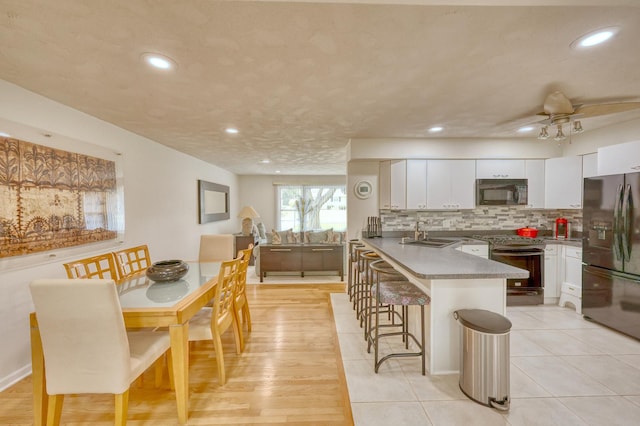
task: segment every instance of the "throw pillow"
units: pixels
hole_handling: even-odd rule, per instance
[[[309,232],[309,243],[314,244],[324,243],[326,241],[327,237],[326,231],[323,231],[319,232]]]
[[[325,231],[326,233],[326,237],[325,241],[322,242],[326,243],[333,243],[334,236],[334,232],[332,227],[331,229]]]
[[[271,243],[274,244],[280,244],[282,243],[282,239],[280,235],[276,230],[272,229],[272,239]]]
[[[296,239],[292,229],[290,229],[285,231],[284,230],[286,237],[287,243],[296,243]]]

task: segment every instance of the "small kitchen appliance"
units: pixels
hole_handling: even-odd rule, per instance
[[[569,236],[568,226],[568,222],[566,218],[557,218],[555,222],[555,238],[558,239],[567,239]]]

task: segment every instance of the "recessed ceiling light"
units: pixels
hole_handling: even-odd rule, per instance
[[[270,162],[270,160],[268,159],[264,159],[260,161],[260,163],[265,164],[271,163]]]
[[[591,32],[580,37],[570,44],[572,48],[585,48],[594,46],[602,43],[610,39],[618,33],[620,27],[608,27]]]
[[[428,131],[431,133],[435,133],[440,132],[443,130],[443,127],[439,126],[433,126],[435,127],[431,127]]]
[[[532,126],[526,126],[519,128],[517,131],[520,133],[530,132],[530,131],[534,130],[534,127]]]
[[[172,59],[164,55],[159,54],[155,53],[144,53],[140,56],[144,61],[155,68],[163,70],[169,70],[177,68],[177,63]]]
[[[226,128],[225,131],[226,133],[231,134],[238,134],[238,129],[234,128]]]
[[[276,175],[277,174],[281,173],[281,171],[279,170],[275,170]]]
[[[7,133],[4,132],[0,132],[0,137],[10,137],[11,135]]]

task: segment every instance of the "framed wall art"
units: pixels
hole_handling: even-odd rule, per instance
[[[202,224],[214,221],[226,220],[230,218],[229,201],[229,187],[224,185],[209,182],[202,180],[198,180],[199,202],[199,223]]]

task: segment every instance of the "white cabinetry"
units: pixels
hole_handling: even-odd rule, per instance
[[[525,178],[525,160],[512,160],[483,159],[479,160],[476,160],[476,178],[481,179],[506,179]]]
[[[528,181],[528,191],[527,198],[528,196],[527,208],[545,208],[545,160],[539,160],[525,160],[525,176]]]
[[[545,160],[545,208],[550,209],[578,209],[582,207],[582,156],[573,156],[571,157],[565,157],[553,158]]]
[[[427,205],[427,160],[407,160],[406,165],[406,209],[426,209]]]
[[[407,164],[406,160],[391,160],[380,162],[379,169],[379,205],[380,209],[406,209],[406,182]]]
[[[597,156],[597,165],[598,175],[605,175],[627,173],[640,171],[640,141],[634,141],[625,143],[603,147],[598,149]]]
[[[465,244],[455,249],[463,252],[477,256],[487,259],[489,255],[488,250],[488,244]]]
[[[582,156],[583,162],[583,178],[589,177],[598,176],[598,157],[596,152],[591,154],[586,154]]]
[[[441,210],[452,209],[471,209],[475,208],[475,160],[428,160],[427,165],[427,209]]]
[[[558,262],[558,254],[562,252],[562,246],[557,244],[547,244],[545,247],[543,271],[544,271],[544,293],[545,303],[557,303],[560,295],[560,286]]]
[[[563,246],[563,261],[564,259],[563,276],[559,305],[564,307],[567,302],[571,304],[575,307],[577,313],[581,314],[582,284],[582,249],[578,247],[567,246]]]

